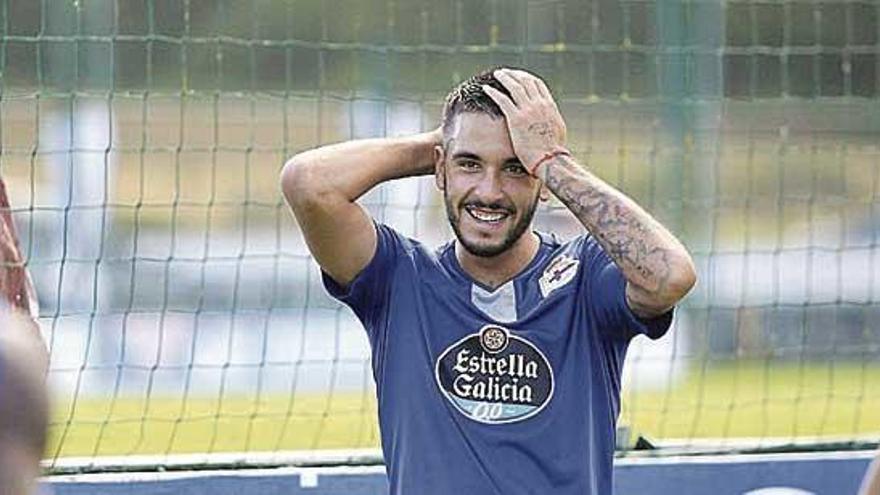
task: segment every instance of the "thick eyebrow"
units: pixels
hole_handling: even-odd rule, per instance
[[[452,160],[463,159],[469,159],[481,162],[485,161],[478,154],[468,151],[458,151],[453,154],[451,158]],[[516,165],[522,165],[519,159],[515,157],[511,157],[504,161],[505,165],[511,164]]]
[[[506,165],[517,165],[522,166],[522,165],[521,161],[517,158],[515,157],[507,159],[504,163]]]
[[[453,154],[451,158],[454,160],[461,159],[470,159],[481,162],[484,160],[480,156],[472,152],[466,151],[458,151]]]

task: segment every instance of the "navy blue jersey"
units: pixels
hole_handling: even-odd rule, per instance
[[[672,312],[650,322],[640,321],[625,302],[625,281],[620,271],[593,238],[587,234],[564,243],[542,233],[538,254],[513,280],[493,290],[481,286],[465,273],[456,259],[453,241],[435,251],[383,225],[377,225],[378,246],[373,259],[348,287],[341,287],[325,274],[324,283],[330,293],[351,307],[366,329],[371,347],[373,374],[376,382],[382,443],[392,494],[552,494],[605,495],[612,492],[612,465],[622,366],[629,340],[638,333],[657,338],[667,331]]]

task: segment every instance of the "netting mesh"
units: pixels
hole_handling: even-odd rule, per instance
[[[357,137],[405,134],[437,126],[442,98],[454,83],[488,65],[524,66],[546,77],[567,119],[571,147],[581,161],[639,201],[682,238],[697,259],[701,283],[680,308],[673,333],[659,343],[634,342],[629,358],[621,423],[654,440],[695,444],[707,437],[738,446],[833,438],[851,442],[880,431],[880,352],[877,188],[880,181],[880,3],[875,1],[553,0],[473,1],[319,0],[4,0],[0,2],[0,173],[7,182],[26,257],[39,292],[42,324],[53,355],[49,379],[56,399],[49,457],[370,447],[379,444],[366,340],[355,318],[323,292],[318,273],[279,194],[276,177],[286,157],[315,145]],[[387,183],[363,198],[372,213],[407,234],[437,245],[451,235],[430,177]],[[539,211],[538,226],[572,236],[580,228],[559,204]]]

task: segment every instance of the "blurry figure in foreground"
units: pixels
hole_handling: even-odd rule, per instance
[[[21,495],[35,493],[36,485],[35,478],[39,475],[40,463],[45,445],[48,416],[48,403],[45,382],[46,352],[37,332],[37,326],[29,316],[6,308],[0,316],[0,495]]]
[[[45,445],[48,420],[48,401],[45,377],[48,364],[48,356],[40,335],[36,318],[37,312],[36,297],[19,249],[4,183],[0,178],[0,495],[22,495],[36,493],[36,482]]]
[[[869,467],[862,482],[861,489],[860,487],[859,495],[880,495],[880,451],[879,449],[877,455]]]

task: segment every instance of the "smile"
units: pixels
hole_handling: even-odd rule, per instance
[[[492,224],[500,223],[510,215],[510,213],[506,211],[501,211],[473,206],[466,206],[465,209],[471,217],[480,222]]]

